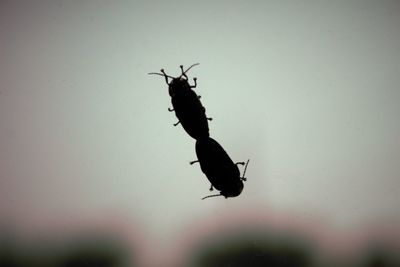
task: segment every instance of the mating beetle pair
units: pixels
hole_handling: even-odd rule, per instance
[[[207,177],[211,184],[211,191],[214,187],[221,193],[204,197],[203,199],[216,196],[233,197],[240,195],[243,189],[243,181],[246,181],[245,174],[248,162],[246,164],[242,178],[238,168],[238,164],[244,165],[244,162],[234,163],[219,143],[213,139],[209,137],[209,133],[208,120],[213,120],[205,115],[205,108],[201,105],[200,97],[191,89],[197,87],[197,79],[194,77],[194,85],[190,85],[186,73],[194,66],[198,65],[198,63],[192,65],[184,71],[183,66],[180,66],[181,71],[181,75],[177,77],[172,77],[166,74],[163,68],[160,73],[148,73],[163,76],[168,85],[169,93],[173,107],[173,109],[168,109],[170,112],[174,111],[179,121],[173,126],[177,126],[180,123],[184,129],[192,138],[196,139],[196,152],[198,160],[190,162],[192,164],[198,161],[202,171]],[[168,79],[172,79],[170,83]]]

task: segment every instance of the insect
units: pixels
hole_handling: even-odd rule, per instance
[[[168,76],[162,68],[160,71],[162,73],[148,73],[150,74],[159,75],[164,77],[168,87],[169,94],[171,98],[173,109],[168,108],[169,112],[175,111],[176,117],[178,118],[178,122],[173,125],[175,126],[181,124],[184,129],[190,136],[196,140],[209,137],[209,132],[208,121],[213,119],[206,117],[205,109],[200,100],[200,98],[193,89],[197,87],[197,79],[193,77],[194,85],[190,85],[188,81],[188,76],[185,74],[192,68],[200,63],[197,63],[192,65],[184,71],[183,65],[180,65],[181,75],[177,77]],[[168,79],[172,79],[170,83]]]
[[[249,160],[245,163],[241,162],[234,163],[220,144],[212,138],[203,138],[196,141],[196,147],[197,160],[190,162],[190,164],[199,163],[202,171],[207,177],[211,184],[210,192],[215,188],[220,192],[220,194],[210,195],[201,199],[205,199],[209,197],[219,196],[223,196],[226,198],[231,197],[235,197],[241,194],[244,186],[242,181],[246,181],[245,174]],[[242,176],[241,178],[238,165],[246,165]]]

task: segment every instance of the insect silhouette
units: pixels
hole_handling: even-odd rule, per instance
[[[193,78],[194,82],[194,85],[190,85],[188,81],[188,77],[186,73],[193,67],[200,64],[198,63],[192,65],[184,71],[183,65],[180,65],[181,75],[177,77],[168,76],[162,68],[160,71],[162,73],[148,73],[150,74],[163,76],[168,86],[169,96],[170,94],[173,109],[168,108],[169,112],[175,111],[176,117],[178,118],[178,122],[173,125],[175,126],[181,124],[184,129],[190,136],[196,140],[209,137],[209,133],[208,120],[212,120],[212,118],[207,118],[204,107],[201,102],[200,98],[193,89],[197,87],[197,78]]]
[[[211,184],[210,192],[215,188],[220,192],[220,194],[210,195],[201,199],[205,199],[209,197],[219,196],[223,196],[226,198],[231,197],[235,197],[241,194],[244,186],[242,181],[246,181],[245,174],[249,160],[245,163],[241,162],[234,163],[220,144],[212,138],[197,139],[195,148],[196,150],[197,160],[190,162],[190,164],[199,163],[202,171],[207,177]],[[246,165],[242,176],[241,178],[238,165]]]

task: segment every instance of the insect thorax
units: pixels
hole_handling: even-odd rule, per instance
[[[188,80],[182,77],[178,78],[174,78],[169,85],[169,95],[172,97],[181,91],[188,90],[192,89],[191,88],[188,82]]]

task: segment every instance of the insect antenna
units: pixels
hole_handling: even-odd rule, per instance
[[[183,72],[185,74],[193,67],[198,65],[201,63],[196,63],[192,65]]]
[[[246,181],[247,179],[246,180],[245,175],[249,161],[249,159],[248,159],[245,166],[244,170],[243,175],[241,178],[241,180]]]
[[[161,73],[150,72],[152,73],[148,73],[148,75],[157,75],[170,78],[173,79],[175,78],[168,75],[165,75]]]
[[[202,200],[206,199],[207,198],[219,196],[223,196],[220,194],[213,194],[215,195],[210,195],[202,198]]]

